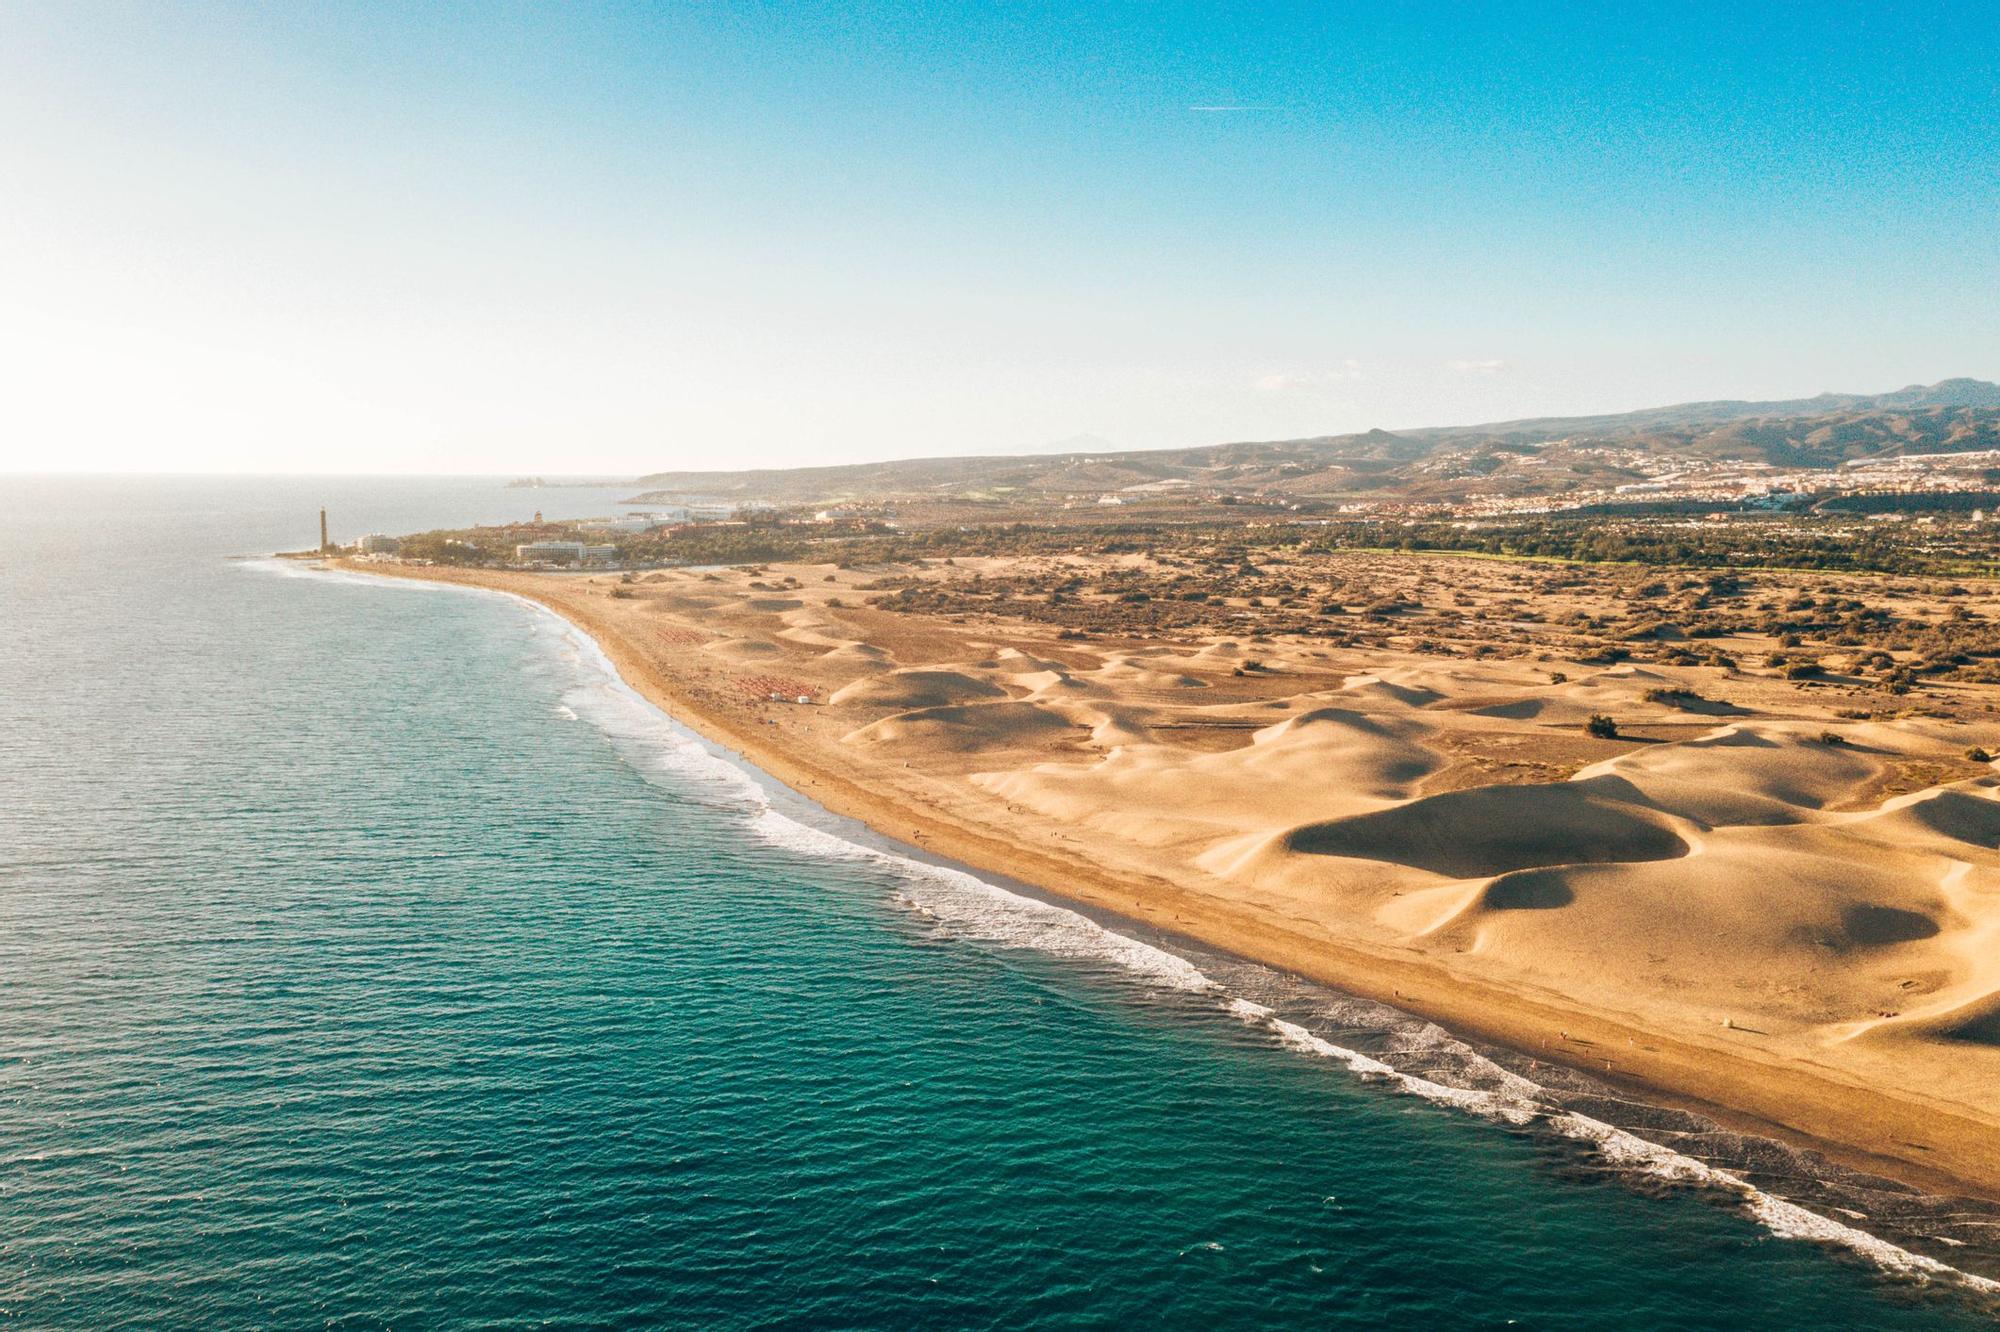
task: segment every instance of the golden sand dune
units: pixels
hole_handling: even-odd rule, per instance
[[[1389,809],[1296,828],[1282,835],[1283,851],[1295,855],[1362,859],[1412,867],[1449,878],[1486,878],[1529,867],[1674,859],[1688,854],[1689,845],[1654,812],[1595,794],[1575,784],[1543,786],[1489,786],[1431,796]]]
[[[1012,676],[1010,683],[1030,690],[1028,697],[1035,701],[1081,700],[1114,698],[1118,695],[1115,687],[1109,684],[1081,678],[1058,669]]]
[[[852,640],[843,636],[834,624],[795,614],[785,616],[786,627],[777,631],[777,638],[821,650],[836,650],[850,645]]]
[[[832,669],[866,673],[893,669],[895,660],[893,655],[878,646],[853,640],[841,640],[821,654],[821,663]]]
[[[1125,745],[1092,764],[1048,763],[1012,772],[975,774],[974,784],[1057,820],[1117,829],[1135,841],[1155,845],[1264,828],[1290,814],[1304,819],[1335,805],[1362,809],[1405,797],[1415,783],[1441,763],[1413,739],[1423,728],[1413,722],[1385,722],[1345,710],[1321,707],[1247,734],[1245,744],[1220,753],[1191,756],[1171,745]],[[1341,774],[1340,789],[1330,790],[1327,777]],[[1138,729],[1132,713],[1122,719],[1127,728]]]
[[[1447,695],[1424,684],[1377,675],[1349,676],[1342,685],[1342,693],[1356,700],[1367,700],[1393,708],[1424,708],[1444,700]]]
[[[2000,1047],[2000,989],[1934,1018],[1922,1033],[1941,1039],[1984,1047]]]
[[[1974,745],[2000,746],[2000,688],[1931,690],[1918,708],[1825,674],[1797,683],[1764,662],[1776,640],[1721,641],[1738,665],[1625,664],[1591,668],[1567,655],[1567,630],[1547,629],[1536,651],[1517,644],[1527,622],[1501,618],[1477,652],[1397,639],[1391,623],[1360,647],[1305,636],[1078,636],[992,616],[911,615],[867,604],[865,574],[818,566],[753,575],[797,590],[758,596],[747,572],[717,571],[610,594],[595,580],[515,574],[456,575],[537,596],[596,633],[635,684],[784,778],[898,836],[1522,1046],[1817,1136],[1916,1177],[1940,1170],[2000,1195],[2000,778]],[[777,705],[744,683],[772,673],[821,689],[825,707]],[[661,620],[711,637],[702,653],[667,654]],[[1520,571],[1451,568],[1453,594],[1464,598],[1475,573],[1509,590]],[[1006,573],[1001,560],[903,574],[939,580]],[[1586,734],[1584,719],[1612,715],[1618,736]]]
[[[678,591],[670,591],[650,596],[641,603],[647,608],[660,613],[676,614],[707,611],[730,602],[734,599],[710,595],[701,595]]]
[[[829,698],[829,704],[892,708],[900,710],[934,708],[983,700],[1007,698],[1006,690],[963,672],[939,669],[900,669],[863,678],[841,688]]]
[[[1887,802],[1878,813],[1866,814],[1845,828],[1849,834],[1900,848],[1928,848],[1947,855],[1968,847],[1986,851],[2000,850],[2000,790],[1992,784],[1993,778],[1974,784],[1929,790]]]
[[[765,661],[783,656],[783,650],[775,644],[761,639],[719,639],[702,645],[703,650],[719,657],[737,661]]]
[[[1134,708],[1098,707],[1071,710],[1071,715],[1091,724],[1089,743],[1096,748],[1114,752],[1154,743],[1156,738],[1148,724],[1146,710]]]
[[[1063,661],[1038,656],[1011,647],[1000,649],[994,656],[978,663],[978,668],[1006,675],[1034,675],[1066,672],[1070,669]]]
[[[1811,738],[1800,728],[1781,724],[1731,725],[1693,740],[1639,749],[1578,773],[1577,780],[1636,792],[1639,799],[1711,827],[1800,821],[1871,789],[1885,768],[1878,755],[1850,745],[1831,746]]]
[[[1821,829],[1742,829],[1714,838],[1686,861],[1539,869],[1503,876],[1483,886],[1471,906],[1437,930],[1437,940],[1486,957],[1502,973],[1559,975],[1567,993],[1601,1002],[1639,982],[1655,993],[1653,1003],[1689,1022],[1744,1025],[1766,1034],[1811,1034],[1815,1045],[1839,1038],[1838,1024],[1890,1014],[1921,995],[1991,989],[2000,977],[1965,946],[1975,923],[1952,909],[1939,888],[1935,864],[1895,857],[1856,858]]]
[[[1006,750],[1043,744],[1052,735],[1074,733],[1076,724],[1060,712],[1033,703],[1009,702],[980,705],[932,706],[899,713],[854,730],[842,738],[848,744],[908,751],[938,750],[962,752]]]
[[[1120,684],[1136,689],[1161,690],[1204,689],[1209,683],[1198,676],[1178,671],[1159,669],[1157,664],[1138,657],[1126,656],[1114,658],[1095,670],[1086,673],[1090,679],[1110,684]]]
[[[1469,714],[1511,721],[1535,721],[1559,724],[1574,724],[1585,719],[1593,709],[1566,698],[1524,697],[1503,698],[1493,702],[1483,695],[1464,700],[1463,710]]]

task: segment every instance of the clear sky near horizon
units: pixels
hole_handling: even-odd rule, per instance
[[[1450,5],[154,4],[0,4],[0,470],[622,473],[1090,446],[1142,448],[1628,408],[1694,399],[1880,390],[1952,375],[2000,376],[2000,6],[1989,4]]]

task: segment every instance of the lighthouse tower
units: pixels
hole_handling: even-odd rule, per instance
[[[319,511],[320,526],[320,553],[330,553],[332,549],[328,533],[327,510],[323,507]]]

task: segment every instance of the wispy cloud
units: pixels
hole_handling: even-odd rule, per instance
[[[1350,358],[1334,366],[1310,371],[1275,371],[1261,375],[1255,381],[1255,387],[1262,392],[1274,393],[1324,390],[1334,385],[1352,382],[1363,377],[1363,367],[1358,360]]]
[[[1463,359],[1447,362],[1448,368],[1460,374],[1494,375],[1502,373],[1509,369],[1509,363],[1502,359]]]

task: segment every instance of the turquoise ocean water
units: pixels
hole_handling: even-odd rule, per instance
[[[475,481],[2,481],[0,509],[0,1324],[27,1327],[763,1327],[1942,1328],[1990,1326],[1992,1299],[1948,1270],[1994,1273],[1991,1215],[1858,1185],[1828,1194],[1792,1156],[1628,1107],[1629,1137],[1580,1112],[1523,1114],[1544,1071],[1490,1059],[1419,1023],[906,858],[731,767],[616,684],[592,649],[547,615],[504,598],[319,575],[241,557],[309,543],[322,501],[341,535],[610,508],[618,492],[514,491]],[[1758,1187],[1721,1181],[1687,1154],[1740,1157]]]

